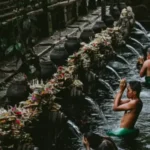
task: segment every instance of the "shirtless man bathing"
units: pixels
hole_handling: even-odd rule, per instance
[[[147,86],[150,86],[150,48],[148,48],[147,53],[147,59],[144,63],[140,71],[140,77],[144,77],[145,75],[145,81]]]
[[[108,135],[117,136],[124,136],[128,135],[133,134],[137,136],[138,132],[139,132],[138,129],[135,129],[134,126],[142,109],[143,104],[139,97],[140,96],[141,88],[141,83],[138,81],[130,81],[128,87],[125,79],[122,79],[120,82],[120,88],[114,99],[113,110],[116,111],[125,111],[125,112],[121,120],[120,127],[119,129],[112,131],[109,132]],[[126,87],[127,87],[127,98],[128,99],[124,100],[121,99],[123,94]]]

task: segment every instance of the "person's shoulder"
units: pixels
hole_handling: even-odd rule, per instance
[[[144,64],[150,64],[150,59],[146,60],[145,60]]]
[[[141,104],[142,106],[143,102],[139,99],[136,99],[131,101],[133,105],[134,104],[137,105]]]
[[[130,103],[135,105],[139,103],[140,100],[138,99],[132,99],[134,100],[130,100]]]

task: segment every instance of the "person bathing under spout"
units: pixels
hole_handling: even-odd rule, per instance
[[[144,63],[140,71],[140,77],[144,77],[145,75],[145,81],[147,86],[150,86],[150,48],[148,48],[147,53],[147,59]]]
[[[111,136],[128,137],[135,137],[138,135],[139,131],[139,130],[134,128],[134,126],[142,109],[143,105],[143,104],[139,97],[140,96],[141,88],[141,83],[138,81],[130,81],[128,87],[127,84],[126,79],[122,79],[120,82],[120,87],[119,91],[116,95],[114,99],[113,110],[116,111],[125,111],[125,112],[121,120],[120,127],[120,128],[113,131],[113,130],[108,132],[107,134]],[[126,87],[127,87],[127,98],[129,99],[123,100],[121,99],[123,94]]]

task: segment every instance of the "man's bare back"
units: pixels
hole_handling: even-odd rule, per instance
[[[140,75],[141,77],[145,76],[149,76],[150,78],[150,59],[149,59],[145,61],[140,71]]]

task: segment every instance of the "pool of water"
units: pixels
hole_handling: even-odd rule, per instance
[[[149,126],[150,122],[149,115],[150,117],[150,91],[143,85],[142,91],[140,97],[143,102],[143,108],[141,113],[137,121],[136,126],[139,130],[140,128],[140,133],[138,137],[135,139],[129,142],[130,141],[125,141],[122,139],[112,137],[119,148],[123,150],[146,150],[150,149],[150,130]],[[120,122],[120,118],[123,116],[123,112],[113,112],[112,108],[113,100],[114,99],[109,99],[106,97],[104,97],[104,101],[101,104],[102,109],[107,121],[107,123],[108,125],[105,124],[102,128],[105,130],[109,129],[113,129],[119,127]],[[143,81],[144,80],[139,77],[139,72],[136,68],[137,56],[133,56],[131,57],[126,58],[128,61],[130,65],[130,69],[126,69],[118,68],[118,74],[122,77],[124,77],[128,80],[126,81],[135,80],[140,80],[142,83]],[[127,96],[126,95],[126,92],[125,90],[123,97]],[[124,53],[123,55],[125,56],[126,54]],[[118,67],[116,66],[114,65],[114,67]],[[116,91],[118,90],[117,88]]]
[[[123,150],[146,150],[150,149],[150,130],[149,126],[150,122],[150,89],[147,89],[144,85],[144,79],[140,78],[139,75],[139,70],[137,70],[136,65],[138,56],[137,55],[132,53],[127,50],[128,51],[120,51],[119,54],[123,56],[128,61],[129,65],[114,61],[110,62],[109,65],[116,70],[120,77],[123,78],[125,77],[127,81],[134,80],[138,80],[142,82],[142,91],[140,97],[143,102],[143,107],[135,126],[140,130],[140,132],[139,136],[135,139],[128,141],[115,137],[112,137],[118,148],[118,149]],[[79,149],[84,149],[81,138],[82,138],[82,134],[81,133],[84,133],[90,131],[96,132],[101,134],[102,135],[106,135],[106,131],[112,129],[118,128],[120,124],[120,120],[124,113],[125,112],[115,112],[112,110],[113,100],[114,95],[112,94],[107,90],[102,90],[100,86],[99,92],[99,96],[97,98],[93,99],[90,100],[92,104],[90,106],[86,107],[81,107],[82,111],[82,113],[79,108],[79,111],[80,115],[80,119],[85,121],[82,127],[80,125],[79,130],[81,131],[80,135],[73,139],[73,137],[70,143],[67,139],[66,149],[70,149],[74,150],[76,149],[81,150]],[[116,78],[112,72],[106,71],[103,76],[100,76],[111,85],[114,90],[114,93],[116,93],[118,89],[119,82]],[[141,48],[136,46],[136,50],[140,53],[141,53]],[[123,95],[123,98],[127,97],[126,96],[126,90]],[[70,133],[67,130],[66,133]],[[77,107],[79,106],[75,106],[75,108]],[[93,111],[88,111],[91,110]]]

